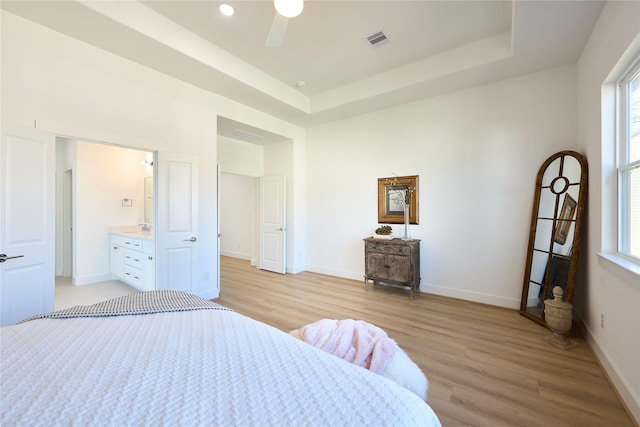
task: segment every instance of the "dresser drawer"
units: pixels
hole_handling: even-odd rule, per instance
[[[409,246],[401,245],[390,244],[378,243],[367,243],[367,249],[369,252],[373,252],[386,254],[401,255],[411,255],[411,249]]]
[[[143,269],[143,261],[142,259],[144,255],[143,253],[133,250],[125,249],[125,254],[124,259],[125,265],[128,265],[138,269]]]

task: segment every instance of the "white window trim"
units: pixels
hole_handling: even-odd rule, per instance
[[[640,266],[640,258],[622,251],[623,244],[628,242],[624,242],[627,237],[623,237],[623,221],[629,226],[629,218],[623,218],[623,198],[628,196],[623,195],[624,191],[622,184],[622,175],[626,172],[635,168],[640,164],[640,159],[631,163],[628,161],[630,138],[627,120],[628,115],[629,95],[627,88],[629,83],[640,75],[640,58],[635,58],[626,69],[617,83],[616,98],[616,143],[617,195],[618,195],[616,208],[617,212],[617,255],[623,259]]]
[[[631,273],[640,278],[640,264],[619,254],[605,253],[598,253],[597,255],[601,258],[611,263],[615,266],[624,270]]]
[[[602,144],[603,154],[601,168],[602,174],[602,220],[601,229],[602,235],[601,252],[596,253],[599,259],[604,260],[622,275],[630,274],[634,277],[640,277],[640,261],[619,251],[620,232],[618,224],[620,219],[619,204],[620,191],[618,183],[618,168],[620,164],[621,154],[619,149],[618,132],[620,132],[618,117],[619,113],[618,90],[620,84],[640,62],[640,35],[638,35],[631,44],[607,78],[602,87],[601,97],[602,105]],[[607,150],[611,157],[606,156]]]

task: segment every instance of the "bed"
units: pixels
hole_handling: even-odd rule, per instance
[[[138,293],[92,306],[84,306],[35,317],[27,321],[0,329],[1,361],[1,426],[69,425],[124,426],[148,425],[301,426],[395,425],[440,426],[438,418],[427,404],[414,394],[388,379],[317,349],[281,331],[214,303],[181,292],[164,290]]]

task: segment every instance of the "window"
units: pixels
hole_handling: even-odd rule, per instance
[[[619,107],[618,124],[618,177],[619,199],[618,210],[619,214],[618,231],[619,235],[618,250],[623,255],[640,262],[640,60],[638,60],[621,80],[618,89],[618,103]]]

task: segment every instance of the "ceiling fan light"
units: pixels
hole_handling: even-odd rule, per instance
[[[297,16],[301,14],[303,10],[304,4],[304,0],[274,0],[274,5],[277,12],[281,15],[288,18],[292,18]]]

